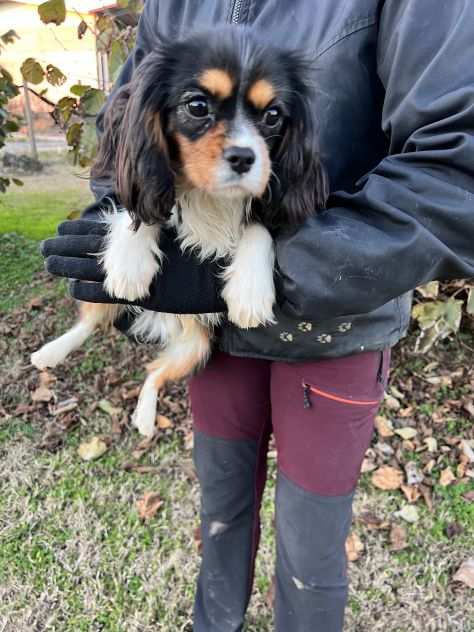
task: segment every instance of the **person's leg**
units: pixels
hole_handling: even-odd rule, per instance
[[[362,461],[373,431],[373,421],[383,394],[389,359],[389,351],[364,353],[349,357],[294,364],[276,363],[272,364],[272,418],[278,453],[278,474],[276,508],[277,546],[275,612],[277,632],[342,632],[348,588],[345,542],[351,526],[353,497]]]
[[[202,559],[195,602],[193,632],[236,632],[241,630],[251,590],[255,555],[259,536],[259,510],[266,477],[266,457],[271,427],[270,402],[270,363],[266,361],[233,357],[219,352],[214,354],[205,369],[190,381],[190,393],[194,424],[194,458],[201,489],[201,519]]]

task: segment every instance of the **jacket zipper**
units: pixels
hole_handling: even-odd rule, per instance
[[[243,2],[243,0],[234,0],[234,3],[232,11],[231,22],[234,23],[239,23],[241,15],[241,11]]]
[[[371,406],[379,404],[379,400],[358,400],[341,397],[320,389],[303,381],[302,385],[303,387],[303,394],[304,408],[310,408],[312,405],[310,397],[310,393],[313,393],[321,397],[342,403],[358,406]]]

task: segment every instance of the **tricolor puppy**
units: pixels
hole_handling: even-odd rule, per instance
[[[230,262],[222,272],[224,283],[222,295],[228,307],[228,319],[243,329],[274,322],[274,248],[269,230],[295,226],[324,205],[327,185],[319,159],[310,66],[299,52],[277,49],[245,29],[235,27],[192,36],[177,42],[165,41],[142,61],[131,83],[119,90],[106,115],[105,128],[94,173],[114,173],[116,190],[123,207],[102,218],[108,225],[108,234],[101,260],[106,275],[105,286],[110,295],[131,301],[146,297],[152,280],[161,268],[160,229],[169,223],[175,227],[182,250],[193,249],[202,260],[218,257]],[[154,434],[158,390],[169,380],[180,379],[205,364],[209,356],[213,331],[223,315],[181,316],[134,309],[138,313],[131,331],[142,339],[161,343],[162,349],[156,360],[148,366],[149,374],[141,392],[133,422],[143,435]],[[55,366],[102,324],[113,322],[126,306],[82,303],[79,321],[71,330],[32,355],[32,363],[39,368]]]

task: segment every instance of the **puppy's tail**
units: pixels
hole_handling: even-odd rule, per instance
[[[59,364],[74,350],[80,347],[95,330],[100,325],[108,326],[113,324],[119,315],[121,309],[124,309],[120,305],[98,304],[81,302],[80,307],[80,316],[76,324],[64,334],[56,339],[46,344],[37,351],[31,355],[31,363],[39,369],[52,368]]]

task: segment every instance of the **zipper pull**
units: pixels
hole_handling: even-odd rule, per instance
[[[304,408],[306,409],[311,408],[312,404],[311,403],[310,397],[309,395],[310,389],[309,385],[304,382],[303,383],[303,394]]]

